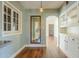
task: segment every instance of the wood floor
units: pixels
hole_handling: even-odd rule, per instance
[[[57,47],[57,41],[56,37],[51,36],[50,35],[46,41],[46,48],[47,46],[46,52],[46,56],[44,57],[49,58],[67,58],[67,56],[62,52],[60,48]]]
[[[65,54],[57,47],[56,43],[56,39],[53,37],[49,37],[49,39],[47,41],[47,46],[45,47],[37,47],[39,48],[35,47],[28,47],[23,49],[15,58],[67,58],[67,56],[65,56]]]
[[[46,51],[46,48],[42,47],[34,48],[36,47],[27,47],[29,48],[24,48],[23,51],[22,51],[14,58],[40,58],[44,56]]]

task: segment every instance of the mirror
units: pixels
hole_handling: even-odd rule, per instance
[[[41,16],[31,16],[30,19],[30,33],[31,31],[30,35],[31,39],[31,43],[41,43]]]

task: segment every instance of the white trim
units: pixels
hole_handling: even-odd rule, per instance
[[[4,16],[3,15],[4,11],[3,6],[4,8],[3,4],[4,6],[4,2],[2,2],[2,33],[1,31],[2,35],[3,36],[4,24],[3,26],[4,20],[3,22],[4,17],[3,19]]]
[[[30,45],[26,45],[26,47],[46,47],[46,45],[38,44],[28,44]]]
[[[26,47],[46,47],[46,45],[38,44],[28,44],[30,45],[25,45],[21,48],[15,53],[9,58],[13,58],[18,54]]]
[[[8,4],[19,12],[22,12],[12,4],[9,2],[7,1],[5,1],[3,2]]]
[[[23,47],[19,49],[16,53],[15,53],[9,58],[13,58],[23,50],[26,46],[25,44]]]

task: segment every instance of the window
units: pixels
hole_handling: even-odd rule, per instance
[[[19,33],[21,33],[22,29],[22,15],[21,11],[20,11],[11,4],[8,2],[3,2],[3,7],[2,12],[3,10],[2,14],[3,18],[2,22],[3,20],[2,24],[4,25],[2,25],[3,31],[3,35],[9,35]]]
[[[14,10],[13,13],[13,26],[14,30],[18,31],[18,12],[17,14]]]
[[[4,31],[11,31],[11,9],[4,5]]]

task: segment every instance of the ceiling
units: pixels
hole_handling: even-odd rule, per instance
[[[43,9],[57,9],[61,7],[64,2],[65,1],[42,1],[42,5]],[[26,9],[39,9],[41,6],[41,1],[20,1],[21,5]]]

